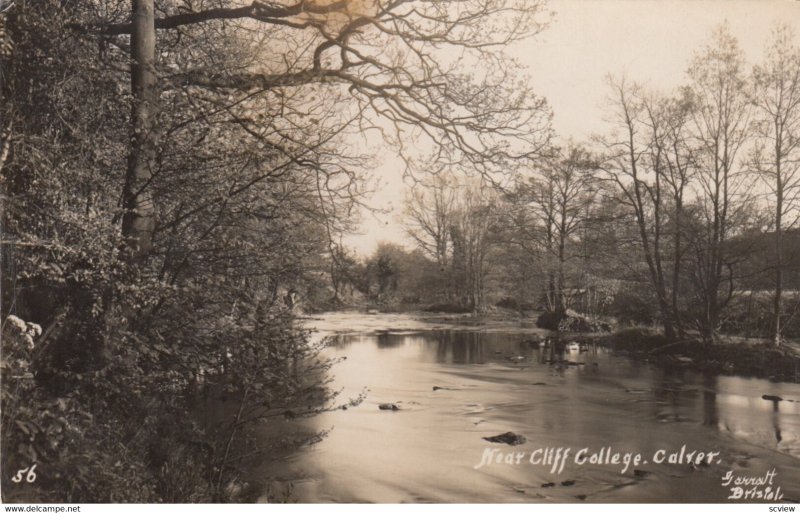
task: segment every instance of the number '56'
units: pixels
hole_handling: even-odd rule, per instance
[[[26,482],[32,483],[36,480],[36,476],[35,469],[37,465],[35,464],[29,468],[27,467],[18,471],[15,477],[10,480],[15,483],[19,483],[23,481],[23,476],[27,471],[27,475],[25,478]]]

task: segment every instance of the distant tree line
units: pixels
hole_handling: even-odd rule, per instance
[[[480,311],[498,304],[553,313],[558,319],[570,308],[593,314],[610,314],[624,320],[659,324],[670,341],[694,331],[710,342],[722,332],[768,336],[778,345],[788,335],[800,335],[798,282],[800,232],[797,225],[800,202],[800,48],[789,27],[776,26],[760,63],[748,69],[736,39],[721,25],[688,65],[686,84],[670,92],[655,91],[624,78],[608,78],[607,130],[588,141],[555,146],[498,179],[450,167],[418,181],[406,203],[406,219],[410,237],[417,249],[392,261],[424,256],[428,265],[418,265],[412,276],[424,273],[428,280],[400,275],[399,282],[437,284],[417,290],[427,304],[448,304],[466,311]]]

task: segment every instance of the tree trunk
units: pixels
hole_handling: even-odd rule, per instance
[[[567,311],[565,292],[566,281],[565,274],[565,264],[566,256],[565,247],[566,235],[562,229],[559,235],[558,256],[558,270],[557,293],[557,305],[556,307],[558,312],[563,313]],[[562,226],[564,226],[566,222],[562,216]]]
[[[706,296],[704,299],[704,316],[701,323],[701,334],[705,342],[713,342],[716,334],[719,317],[719,307],[718,294],[720,284],[716,271],[716,257],[712,257],[712,265],[708,266],[710,275],[707,279],[706,289]]]
[[[662,321],[664,328],[664,334],[668,341],[674,342],[676,339],[675,321],[671,310],[664,297],[660,295],[659,300],[659,305],[662,315]]]
[[[680,285],[681,261],[682,256],[681,254],[682,220],[682,193],[676,198],[675,215],[674,246],[673,275],[672,280],[671,301],[675,327],[679,334],[683,335],[683,331],[678,301]]]
[[[775,345],[780,345],[782,337],[781,332],[782,328],[781,324],[783,263],[782,252],[782,221],[783,199],[783,185],[778,174],[778,182],[777,193],[775,243],[776,256],[775,293],[773,305],[773,338]]]
[[[155,221],[155,210],[152,196],[149,187],[155,162],[157,140],[156,129],[157,101],[158,95],[155,70],[155,48],[156,40],[154,14],[154,0],[132,0],[131,69],[131,82],[133,98],[132,119],[132,146],[129,156],[123,195],[124,213],[122,223],[122,232],[129,257],[137,259],[145,256],[152,248],[152,238]]]

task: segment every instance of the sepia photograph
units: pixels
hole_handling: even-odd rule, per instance
[[[0,0],[0,501],[4,512],[79,513],[146,504],[220,510],[300,504],[325,512],[339,505],[486,505],[581,509],[701,503],[716,512],[745,504],[764,512],[791,512],[800,500],[800,0]]]

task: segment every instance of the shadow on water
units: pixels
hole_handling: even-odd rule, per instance
[[[324,442],[278,462],[267,461],[254,471],[253,481],[288,480],[294,482],[294,499],[305,502],[720,502],[728,497],[720,481],[728,469],[755,477],[775,468],[776,479],[787,499],[800,500],[800,405],[800,385],[728,376],[705,376],[680,368],[664,369],[616,355],[591,345],[565,344],[549,339],[545,333],[434,329],[415,329],[406,331],[374,330],[366,334],[337,335],[328,349],[332,356],[348,358],[333,369],[334,383],[346,398],[367,387],[370,395],[359,407],[322,414],[301,424],[286,422],[285,430],[334,428]],[[571,461],[560,474],[552,474],[549,467],[523,462],[517,465],[493,464],[476,469],[486,448],[530,452],[540,448],[571,448],[572,454],[585,447],[592,451],[611,446],[614,451],[640,453],[649,461],[657,450],[678,453],[684,445],[689,450],[720,452],[721,463],[711,466],[647,462],[636,475],[630,467],[624,474],[618,465],[579,465]],[[482,438],[509,431],[525,436],[527,443],[514,447],[488,443]],[[380,403],[395,403],[400,411],[379,411]],[[763,400],[763,394],[785,397],[785,402]]]

